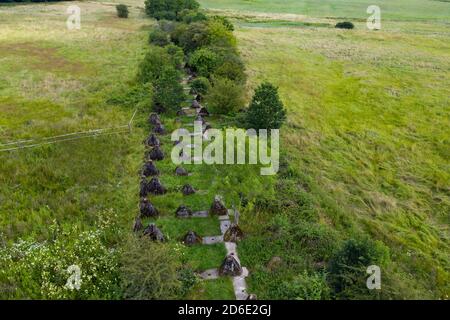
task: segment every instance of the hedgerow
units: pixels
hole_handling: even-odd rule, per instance
[[[175,110],[185,98],[183,91],[179,84],[179,76],[169,65],[179,70],[186,61],[191,69],[199,76],[211,79],[212,86],[207,82],[199,80],[192,85],[199,85],[198,93],[208,94],[207,102],[214,112],[225,114],[233,113],[244,106],[244,86],[246,78],[244,65],[238,54],[236,43],[236,39],[233,34],[234,27],[228,19],[219,16],[209,17],[199,10],[199,5],[197,1],[185,0],[181,1],[163,0],[147,0],[145,4],[146,14],[159,20],[159,27],[150,33],[149,42],[153,45],[164,46],[164,49],[151,46],[139,68],[137,79],[141,84],[151,83],[155,91],[154,102],[158,106],[158,110]]]

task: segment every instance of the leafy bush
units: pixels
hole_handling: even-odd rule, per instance
[[[164,19],[167,20],[176,20],[177,17],[176,12],[167,10],[163,10],[165,11],[160,11],[156,12],[154,16],[152,16],[158,20]]]
[[[261,129],[277,129],[281,127],[286,118],[286,112],[282,103],[279,97],[278,88],[273,85],[264,81],[256,90],[246,115],[246,124],[248,128]]]
[[[207,29],[208,41],[208,45],[213,47],[224,48],[231,48],[235,49],[237,45],[236,39],[232,32],[220,21],[216,20],[208,21]]]
[[[185,58],[183,50],[179,47],[173,44],[170,44],[165,48],[170,57],[172,65],[176,67],[177,69],[181,69],[184,67],[185,63]]]
[[[234,30],[234,26],[226,17],[220,16],[214,16],[212,19],[216,21],[218,21],[224,25],[227,30],[233,32]]]
[[[229,79],[239,83],[245,83],[246,79],[245,68],[244,64],[238,55],[232,54],[228,54],[223,57],[223,61],[220,64],[216,69],[214,73],[215,76]]]
[[[346,29],[352,29],[354,28],[354,24],[352,22],[346,21],[344,22],[338,22],[335,26],[335,28]]]
[[[333,255],[337,248],[337,238],[332,229],[319,223],[306,222],[302,220],[296,220],[290,223],[289,233],[291,234],[293,241],[298,242],[303,252],[309,255],[314,262],[321,262],[326,261]]]
[[[204,77],[199,77],[192,81],[191,86],[191,92],[195,94],[206,95],[211,86],[211,85],[208,79]]]
[[[197,284],[198,280],[197,276],[193,270],[189,268],[184,268],[178,271],[178,278],[181,282],[180,298],[181,297],[185,297],[193,287]]]
[[[203,22],[196,22],[188,25],[186,24],[179,24],[174,30],[171,34],[171,38],[173,42],[183,48],[186,54],[192,52],[201,47],[209,44],[209,40],[208,25]]]
[[[189,60],[189,63],[200,76],[208,77],[212,74],[219,63],[219,58],[217,54],[213,51],[207,48],[202,48],[195,51],[191,56]]]
[[[322,264],[335,254],[337,247],[337,236],[333,229],[317,222],[307,222],[300,218],[294,213],[289,214],[283,213],[284,214],[275,215],[271,221],[270,228],[276,232],[277,236],[281,243],[286,246],[285,251],[289,248],[293,254],[295,251],[298,256],[303,255],[303,261],[306,257],[313,263],[317,263]],[[284,208],[279,208],[278,212],[283,211]],[[281,194],[285,190],[279,190]]]
[[[215,78],[213,81],[213,85],[206,97],[206,101],[209,107],[213,113],[222,114],[229,114],[238,110],[243,107],[244,103],[244,90],[242,86],[228,79],[224,78]]]
[[[183,87],[180,83],[181,75],[179,71],[172,66],[164,66],[160,77],[154,82],[155,92],[155,103],[160,104],[165,110],[170,109],[174,111],[179,109],[180,105],[185,99]]]
[[[144,237],[140,238],[134,236],[130,236],[125,245],[120,259],[121,281],[121,285],[125,299],[153,300],[164,299],[175,299],[179,297],[180,290],[182,289],[182,282],[179,280],[178,271],[181,267],[180,260],[174,253],[175,251],[167,244],[153,242]]]
[[[160,20],[159,22],[159,26],[161,30],[170,34],[172,32],[173,32],[176,27],[177,27],[178,23],[174,21],[166,20]]]
[[[172,59],[165,48],[155,46],[151,46],[150,49],[145,56],[143,61],[139,65],[137,77],[138,82],[143,83],[152,82],[158,79],[162,73],[164,66],[171,65],[173,63]]]
[[[170,42],[169,38],[169,34],[165,32],[158,28],[152,30],[149,35],[149,43],[155,45],[164,47],[162,46],[164,46],[168,45]]]
[[[120,5],[116,5],[117,16],[121,18],[128,18],[129,12],[129,11],[127,6],[123,4],[118,4]]]
[[[367,267],[371,265],[376,265],[380,267],[385,266],[389,259],[389,249],[381,242],[377,241],[373,241],[366,237],[359,239],[350,239],[345,242],[340,250],[335,253],[331,260],[328,268],[331,282],[338,297],[345,298],[362,298],[369,295],[369,291],[366,286],[366,280],[367,276],[366,271]]]
[[[184,10],[180,13],[179,18],[179,20],[183,21],[185,23],[189,24],[194,22],[205,21],[208,19],[206,15],[203,13],[196,10]]]
[[[181,4],[182,5],[180,5],[182,9],[195,10],[199,9],[200,5],[197,0],[180,0]],[[180,9],[179,11],[181,11]]]
[[[179,24],[171,34],[172,41],[183,48],[187,54],[203,47],[207,47],[219,54],[222,52],[229,52],[236,53],[236,39],[231,31],[230,31],[219,21],[210,20],[212,21],[208,21],[194,22],[190,24]]]

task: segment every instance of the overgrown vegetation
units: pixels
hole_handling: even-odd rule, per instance
[[[156,28],[152,30],[149,35],[149,43],[155,45],[164,47],[170,43],[169,36],[170,35],[166,32],[165,32],[159,28]]]
[[[231,114],[243,108],[245,103],[244,98],[244,88],[238,83],[226,78],[222,78],[218,77],[213,79],[212,83],[212,87],[207,94],[205,99],[212,112],[216,114]]]
[[[164,111],[168,110],[177,111],[182,103],[185,99],[183,88],[181,84],[180,85],[181,77],[180,72],[172,66],[168,66],[163,68],[161,74],[158,78],[154,83],[155,91],[156,91],[155,98],[155,103],[161,106]]]
[[[103,27],[101,36],[82,38],[67,46],[67,32],[36,32],[32,23],[21,20],[23,8],[6,7],[5,28],[0,33],[9,41],[1,42],[2,61],[0,138],[5,141],[64,133],[103,126],[125,124],[136,106],[139,111],[134,135],[89,140],[0,155],[0,218],[2,237],[0,253],[0,290],[2,298],[59,298],[63,299],[156,298],[233,299],[229,278],[208,282],[198,280],[193,272],[216,267],[224,257],[224,247],[184,247],[178,241],[190,228],[206,236],[220,233],[217,220],[181,221],[174,217],[174,211],[182,202],[195,210],[205,210],[216,193],[224,195],[227,204],[237,205],[246,237],[238,246],[242,264],[251,270],[247,283],[259,299],[317,299],[448,298],[448,215],[449,209],[447,161],[448,119],[445,114],[448,91],[448,39],[438,19],[446,18],[442,3],[430,2],[424,10],[411,10],[421,3],[412,0],[408,11],[387,10],[383,17],[394,17],[395,21],[386,21],[376,35],[363,30],[342,34],[325,20],[312,24],[280,24],[281,15],[270,18],[279,2],[203,1],[211,6],[264,11],[270,16],[259,28],[246,27],[238,15],[225,19],[207,16],[200,10],[179,8],[174,11],[150,11],[160,22],[149,34],[147,23],[134,14],[116,27],[101,19],[85,23],[82,28],[94,32],[100,23]],[[176,192],[153,199],[162,216],[157,220],[147,219],[143,223],[157,222],[169,241],[163,245],[132,237],[126,241],[136,211],[138,176],[143,154],[142,138],[148,133],[147,115],[156,105],[169,111],[161,116],[169,131],[188,122],[174,123],[171,112],[189,104],[181,100],[180,79],[185,63],[203,76],[190,83],[194,93],[204,95],[210,111],[217,114],[209,119],[214,127],[226,126],[236,118],[220,116],[231,115],[245,106],[245,90],[257,88],[249,112],[261,116],[261,106],[282,110],[281,99],[289,113],[282,130],[282,164],[278,177],[261,177],[253,166],[187,166],[192,175],[183,180],[205,193],[187,198]],[[339,19],[362,19],[354,7],[332,1],[337,10],[330,15],[315,1],[304,1],[310,13],[328,17],[338,14]],[[376,264],[382,268],[382,290],[368,291],[365,285],[367,264]],[[171,175],[176,167],[171,162],[158,164],[164,185],[170,190],[178,190],[181,182]],[[83,282],[81,291],[66,290],[69,265],[80,264]],[[284,0],[280,10],[302,13],[297,1]],[[272,94],[258,94],[261,81],[270,81]],[[244,66],[238,51],[243,53],[250,83],[246,88]],[[279,126],[282,116],[274,125],[264,117],[262,127]],[[163,276],[148,267],[155,264],[166,271]],[[170,151],[170,138],[161,138],[166,152]],[[197,53],[212,52],[219,63],[204,56]],[[114,17],[114,6],[101,13]],[[18,22],[29,35],[15,29]],[[54,30],[51,19],[43,28]],[[90,3],[79,4],[105,10]],[[141,275],[153,275],[147,282]],[[41,12],[49,16],[49,6]],[[424,46],[410,46],[418,41]],[[416,22],[427,17],[427,23]]]
[[[173,248],[165,244],[155,243],[144,237],[140,238],[134,236],[130,236],[123,248],[123,252],[121,256],[121,272],[122,276],[121,283],[124,299],[154,300],[164,300],[178,298],[182,287],[182,283],[179,279],[178,273],[181,268],[180,259],[174,253]]]
[[[385,268],[389,259],[389,251],[387,247],[379,241],[375,242],[366,237],[359,240],[353,239],[345,241],[341,249],[336,252],[330,260],[330,264],[328,270],[330,274],[330,281],[334,287],[334,291],[339,298],[350,299],[360,298],[365,299],[371,292],[365,287],[366,279],[366,271],[368,266],[376,265],[381,268]]]

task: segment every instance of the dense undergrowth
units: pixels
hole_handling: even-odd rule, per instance
[[[134,42],[133,52],[120,49],[121,64],[131,55],[136,62],[131,66],[121,67],[128,81],[116,87],[103,77],[99,84],[86,90],[86,96],[95,95],[82,109],[80,118],[91,124],[97,116],[105,122],[122,123],[134,108],[138,109],[135,132],[130,137],[118,137],[114,143],[100,137],[91,143],[36,149],[21,156],[16,154],[5,157],[1,167],[2,245],[0,252],[0,290],[2,298],[125,299],[234,299],[231,283],[227,278],[207,282],[199,280],[194,272],[219,266],[225,254],[223,246],[185,247],[179,240],[190,229],[207,236],[220,233],[217,221],[212,219],[182,221],[174,217],[179,204],[186,204],[194,210],[206,210],[217,193],[223,195],[227,206],[234,205],[241,213],[240,225],[247,237],[239,244],[239,255],[243,265],[250,269],[249,292],[256,293],[260,299],[361,299],[446,297],[448,273],[442,263],[447,249],[445,235],[421,225],[422,218],[404,217],[400,224],[394,215],[386,217],[388,224],[377,219],[392,206],[389,198],[367,196],[357,182],[366,183],[364,177],[355,173],[363,148],[356,150],[348,145],[360,146],[366,138],[374,149],[382,147],[377,135],[344,130],[348,113],[337,122],[335,112],[323,121],[336,127],[336,135],[304,107],[298,108],[298,101],[311,101],[321,95],[307,85],[319,80],[321,88],[332,88],[324,94],[326,101],[354,106],[351,96],[365,92],[354,78],[335,76],[342,73],[341,66],[329,65],[310,53],[302,51],[301,64],[293,64],[289,55],[298,51],[284,44],[284,35],[291,42],[292,31],[264,35],[255,31],[263,45],[240,29],[239,45],[232,32],[235,28],[228,19],[214,16],[202,10],[192,1],[185,1],[186,8],[175,8],[170,12],[147,6],[147,13],[160,20],[156,26],[147,27]],[[162,182],[169,190],[169,195],[151,198],[160,213],[159,219],[145,219],[143,223],[156,222],[169,241],[160,245],[131,235],[132,221],[138,213],[138,175],[145,150],[141,142],[151,129],[146,119],[151,111],[159,111],[168,132],[189,125],[189,120],[176,118],[175,112],[191,102],[183,91],[184,63],[201,76],[189,84],[205,98],[205,103],[215,115],[208,120],[214,127],[241,126],[248,94],[245,84],[248,74],[252,87],[267,79],[280,86],[281,97],[288,106],[288,125],[284,128],[281,169],[277,177],[261,177],[257,167],[219,165],[185,166],[193,174],[182,181],[173,175],[176,166],[169,161],[158,162]],[[417,204],[408,204],[413,210],[430,201],[430,212],[439,214],[439,221],[445,221],[448,207],[443,192],[444,176],[435,173],[434,194],[443,199],[439,204],[428,200],[426,188],[410,190],[391,177],[382,187],[393,192],[397,190],[406,199],[413,193],[425,194]],[[42,106],[61,117],[72,114],[58,104],[22,102],[10,97],[2,98],[2,105],[19,106],[31,111]],[[79,264],[83,272],[81,291],[65,290],[68,265]],[[374,263],[382,268],[382,290],[368,290],[366,267]],[[179,191],[181,184],[189,183],[202,192],[185,198]],[[28,137],[33,130],[46,133],[50,129],[32,123],[26,125],[22,136]],[[351,200],[356,198],[352,192],[368,200],[347,203],[340,192],[344,185],[354,186],[345,194]],[[368,202],[374,213],[361,218],[354,213]],[[168,135],[161,138],[164,151],[169,157],[172,144]],[[346,163],[352,172],[345,175],[345,168],[330,169],[332,161]],[[407,233],[411,229],[420,229],[425,242]],[[279,53],[274,48],[270,36],[279,36]],[[423,279],[428,279],[433,272],[432,289],[422,285]],[[244,51],[246,64],[251,67],[246,73],[240,52]],[[429,251],[423,243],[431,243],[440,250]],[[103,85],[109,87],[100,94],[94,92]],[[299,84],[303,85],[306,93],[297,94]],[[311,129],[308,125],[316,121],[320,128]],[[283,74],[284,63],[293,69]],[[12,126],[18,128],[27,122],[22,120]],[[111,108],[114,112],[105,114],[101,108]],[[304,155],[299,155],[297,149],[305,146]],[[89,155],[82,162],[76,155]],[[410,247],[421,249],[410,255]],[[341,42],[345,42],[349,35],[341,35]],[[91,53],[109,56],[107,51]],[[394,149],[399,146],[388,144],[385,148]],[[421,282],[411,280],[416,273]],[[118,70],[114,75],[119,79],[122,75]],[[353,156],[343,155],[343,149]],[[336,179],[340,184],[330,185]]]

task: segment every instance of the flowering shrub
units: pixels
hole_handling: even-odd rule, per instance
[[[0,248],[0,298],[5,299],[112,299],[121,297],[118,285],[118,270],[117,254],[115,250],[107,247],[104,240],[113,227],[110,223],[103,221],[103,225],[94,230],[80,232],[76,226],[67,231],[60,230],[55,224],[51,227],[54,235],[54,240],[39,243],[29,240],[21,240],[11,245]],[[68,268],[73,266],[80,271],[78,279],[75,270]]]

